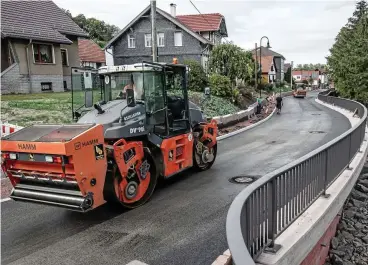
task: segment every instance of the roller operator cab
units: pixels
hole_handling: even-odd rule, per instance
[[[213,120],[208,123],[199,107],[188,100],[187,85],[188,69],[185,65],[143,62],[138,64],[107,67],[100,68],[98,72],[99,89],[72,90],[73,102],[82,102],[78,108],[73,109],[73,117],[77,123],[68,125],[33,125],[2,138],[2,167],[14,187],[10,197],[15,200],[50,205],[83,212],[93,209],[107,202],[117,202],[126,208],[135,208],[145,203],[151,197],[159,177],[168,178],[186,169],[193,167],[199,170],[208,170],[215,161],[217,150],[217,123]],[[207,87],[204,94],[210,95]]]

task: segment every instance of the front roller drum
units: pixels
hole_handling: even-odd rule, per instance
[[[130,167],[126,176],[122,176],[117,166],[114,166],[112,171],[110,173],[110,186],[108,198],[109,201],[117,202],[124,207],[132,209],[140,206],[147,202],[153,194],[155,187],[157,183],[157,176],[154,165],[152,164],[152,160],[145,156],[142,162],[140,159],[134,166]]]

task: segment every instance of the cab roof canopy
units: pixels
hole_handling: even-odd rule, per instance
[[[185,68],[188,66],[181,64],[163,63],[141,62],[143,63],[138,63],[126,65],[106,66],[100,67],[98,70],[99,74],[104,74],[122,72],[131,72],[152,71],[161,70],[164,68]]]

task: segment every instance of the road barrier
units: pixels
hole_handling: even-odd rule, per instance
[[[0,123],[1,125],[0,137],[2,137],[14,132],[23,128],[23,127],[7,123]]]
[[[264,251],[275,252],[281,247],[275,244],[275,239],[287,228],[317,199],[321,196],[328,196],[325,191],[345,169],[349,168],[349,164],[359,150],[364,138],[367,119],[367,110],[361,103],[345,99],[326,96],[325,93],[320,93],[317,98],[322,101],[351,111],[361,119],[354,127],[338,137],[299,159],[283,167],[264,176],[244,189],[235,199],[231,205],[227,216],[226,227],[227,239],[233,262],[237,264],[255,264],[254,260]]]

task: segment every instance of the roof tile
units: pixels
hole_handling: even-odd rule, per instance
[[[180,15],[176,16],[176,17],[179,21],[187,26],[191,29],[196,32],[209,31],[215,31],[219,30],[221,21],[223,17],[221,14],[217,13],[213,13],[209,14],[187,15]]]
[[[64,34],[77,36],[88,37],[88,34],[84,31],[53,2],[49,0],[24,0],[20,1],[16,0],[1,0],[1,31],[4,37],[9,37],[25,39],[31,39],[61,43],[72,43]]]
[[[86,62],[96,62],[105,63],[105,54],[103,50],[93,41],[88,39],[79,39],[78,42],[79,56],[81,61]]]

